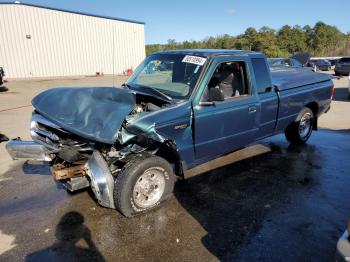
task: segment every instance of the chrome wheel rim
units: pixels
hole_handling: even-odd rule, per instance
[[[135,184],[133,191],[133,199],[135,203],[138,207],[144,208],[148,208],[156,204],[161,198],[164,192],[165,188],[165,177],[162,171],[158,168],[150,168],[145,171],[138,179]]]
[[[302,117],[299,124],[299,136],[302,138],[306,138],[309,134],[311,130],[312,116],[310,113],[307,113],[302,116]]]

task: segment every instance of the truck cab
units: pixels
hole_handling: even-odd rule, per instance
[[[229,152],[233,150],[249,144],[259,138],[271,135],[274,131],[276,116],[278,108],[278,100],[273,86],[265,57],[261,54],[249,53],[242,53],[234,55],[219,55],[212,58],[212,61],[206,75],[193,100],[193,110],[195,121],[195,135],[196,159],[205,161],[214,156],[222,154],[222,151]]]

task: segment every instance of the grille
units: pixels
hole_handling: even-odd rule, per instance
[[[62,129],[53,123],[42,116],[38,114],[33,114],[32,116],[30,128],[30,133],[33,140],[34,141],[39,144],[43,145],[51,150],[56,151],[60,149],[59,137],[54,133],[61,132],[65,132]]]

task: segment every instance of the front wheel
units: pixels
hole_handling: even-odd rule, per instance
[[[149,154],[142,154],[133,157],[123,168],[120,174],[118,175],[114,185],[114,202],[117,210],[119,210],[124,216],[129,217],[148,211],[156,207],[171,196],[173,191],[175,180],[175,176],[171,165],[163,158]]]
[[[297,118],[293,123],[288,126],[285,132],[286,137],[289,142],[297,144],[301,144],[306,143],[306,142],[310,137],[312,133],[314,125],[314,115],[311,109],[306,107],[302,109]]]

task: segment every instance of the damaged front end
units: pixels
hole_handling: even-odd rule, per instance
[[[91,187],[100,205],[110,208],[114,208],[113,194],[114,178],[111,173],[107,163],[99,150],[104,151],[109,146],[97,144],[66,131],[39,114],[35,113],[32,116],[30,132],[33,141],[23,141],[19,139],[11,140],[6,144],[6,149],[13,159],[23,159],[49,162],[54,180],[62,183],[68,190],[72,192],[86,188]]]
[[[51,154],[55,153],[54,152],[49,150],[45,147],[32,141],[23,141],[19,139],[9,141],[6,145],[6,148],[11,157],[15,160],[20,159],[36,160],[41,161],[49,161],[53,160]]]
[[[75,191],[89,186],[89,181],[84,177],[86,173],[84,164],[89,157],[89,153],[93,150],[93,145],[88,142],[76,140],[72,139],[73,135],[62,129],[58,126],[37,113],[33,113],[30,126],[30,133],[33,140],[31,141],[24,141],[18,138],[10,141],[5,145],[8,152],[13,159],[22,159],[51,162],[53,178],[58,181],[62,181],[70,191]]]
[[[135,124],[141,118],[151,112],[160,110],[166,106],[160,102],[142,95],[138,96],[129,90],[117,88],[61,88],[52,89],[40,94],[33,99],[32,103],[35,109],[30,124],[30,133],[33,141],[12,140],[7,143],[6,148],[13,159],[24,159],[46,161],[50,163],[52,174],[55,180],[62,182],[67,189],[71,192],[91,187],[100,205],[110,208],[115,208],[113,198],[114,181],[123,167],[133,155],[146,151],[153,153],[157,152],[161,144],[165,142],[165,138],[156,131],[155,124]]]

